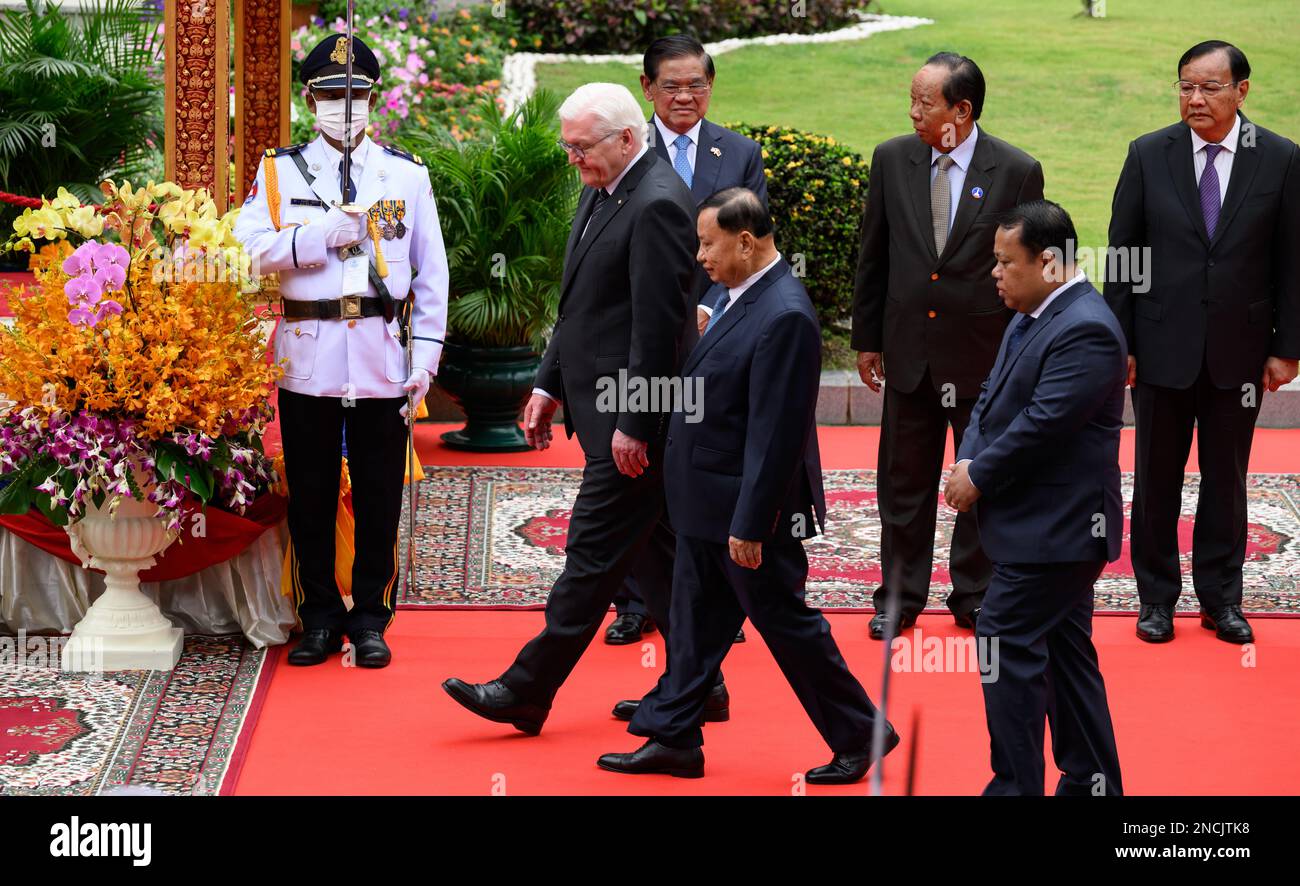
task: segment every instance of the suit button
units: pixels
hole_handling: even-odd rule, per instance
[[[348,324],[348,328],[355,328],[356,324],[356,320],[350,320]]]
[[[930,277],[931,281],[936,281],[940,278],[939,277],[938,273],[932,273]]]
[[[981,422],[979,428],[981,434],[987,433],[986,432],[985,424]]]
[[[671,436],[669,436],[666,441],[666,445],[672,445],[672,440]]]
[[[937,312],[933,310],[929,310],[931,311],[928,311],[928,317],[932,319],[933,319],[937,317]]]
[[[1209,267],[1214,267],[1215,265],[1215,261],[1211,260],[1207,263]]]

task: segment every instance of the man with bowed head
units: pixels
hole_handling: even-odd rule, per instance
[[[547,599],[545,629],[528,643],[500,678],[481,685],[448,678],[443,688],[460,704],[487,720],[508,723],[531,736],[540,733],[556,694],[597,632],[625,575],[642,554],[640,589],[650,614],[666,628],[675,540],[664,515],[663,462],[665,412],[602,409],[601,382],[621,375],[650,382],[676,377],[682,364],[687,311],[692,310],[695,240],[692,197],[678,174],[648,147],[646,122],[634,97],[624,86],[596,82],[578,88],[560,107],[562,144],[585,184],[567,245],[556,324],[524,413],[525,437],[538,450],[550,446],[553,416],[563,401],[567,434],[576,434],[585,456],[583,477],[570,519],[564,568]]]
[[[975,631],[999,664],[995,679],[982,680],[994,773],[985,795],[1042,795],[1044,791],[1044,718],[1051,725],[1053,754],[1060,772],[1056,794],[1121,795],[1119,762],[1104,683],[1091,637],[1095,582],[1107,563],[1120,557],[1123,518],[1119,462],[1126,352],[1122,331],[1100,295],[1071,262],[1077,235],[1068,213],[1055,203],[1038,199],[1015,208],[1001,220],[995,237],[993,277],[1000,297],[1017,315],[1005,334],[991,372],[982,389],[945,490],[947,504],[975,517],[981,543],[994,568]]]

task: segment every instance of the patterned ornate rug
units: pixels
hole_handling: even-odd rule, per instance
[[[401,606],[413,608],[540,608],[561,568],[570,509],[582,474],[579,468],[430,468],[421,486],[417,514],[416,576],[413,592],[402,594]],[[873,470],[827,471],[828,533],[806,544],[811,567],[806,596],[812,605],[842,611],[870,611],[872,594],[882,578],[879,557],[880,527]],[[1249,534],[1244,572],[1246,613],[1300,614],[1300,475],[1251,475],[1249,479]],[[1097,612],[1137,612],[1138,601],[1129,553],[1127,517],[1132,497],[1132,475],[1124,475],[1126,523],[1122,558],[1109,566],[1097,584]],[[945,612],[944,601],[951,586],[946,564],[955,514],[940,501],[929,608]],[[1191,540],[1200,475],[1188,473],[1183,494],[1183,515],[1179,526],[1184,584],[1179,610],[1197,609],[1191,583]]]
[[[25,637],[26,654],[13,638],[0,638],[8,653],[0,667],[0,794],[69,795],[137,794],[212,795],[231,792],[275,661],[237,635],[227,636],[187,636],[180,661],[174,671],[111,671],[101,675],[61,672],[48,645],[51,638]]]

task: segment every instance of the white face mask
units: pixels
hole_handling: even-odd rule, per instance
[[[316,101],[316,117],[317,125],[321,132],[339,141],[348,141],[364,130],[368,124],[369,103],[368,99],[354,99],[352,103],[352,133],[345,135],[344,128],[347,100],[337,99],[338,100]]]

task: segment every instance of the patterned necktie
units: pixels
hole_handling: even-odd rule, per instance
[[[678,136],[673,143],[677,150],[673,162],[673,167],[689,189],[692,185],[693,173],[689,162],[688,147],[691,142],[689,136],[684,134]]]
[[[730,290],[724,289],[716,300],[713,306],[713,311],[706,326],[705,333],[706,335],[720,319],[725,310],[730,297]]]
[[[1036,319],[1031,314],[1023,314],[1019,319],[1016,325],[1012,330],[1008,341],[1008,345],[1006,351],[1006,359],[1008,360],[1014,356],[1021,341]]]
[[[604,188],[600,188],[596,193],[595,199],[581,238],[579,239],[585,239],[586,234],[597,220],[604,206],[608,199],[609,195]]]
[[[1222,145],[1209,144],[1204,147],[1206,164],[1199,183],[1199,198],[1207,233],[1210,238],[1214,237],[1221,210],[1220,181],[1215,166],[1215,158],[1222,149]]]
[[[344,203],[354,203],[357,193],[355,179],[349,174],[347,192],[344,196]],[[339,165],[340,187],[343,180],[345,162],[347,158],[341,158]],[[355,169],[350,170],[354,173]]]
[[[942,255],[946,244],[951,216],[951,197],[948,171],[956,162],[947,154],[939,157],[937,161],[938,171],[931,185],[931,208],[933,233],[936,250],[936,255]]]

